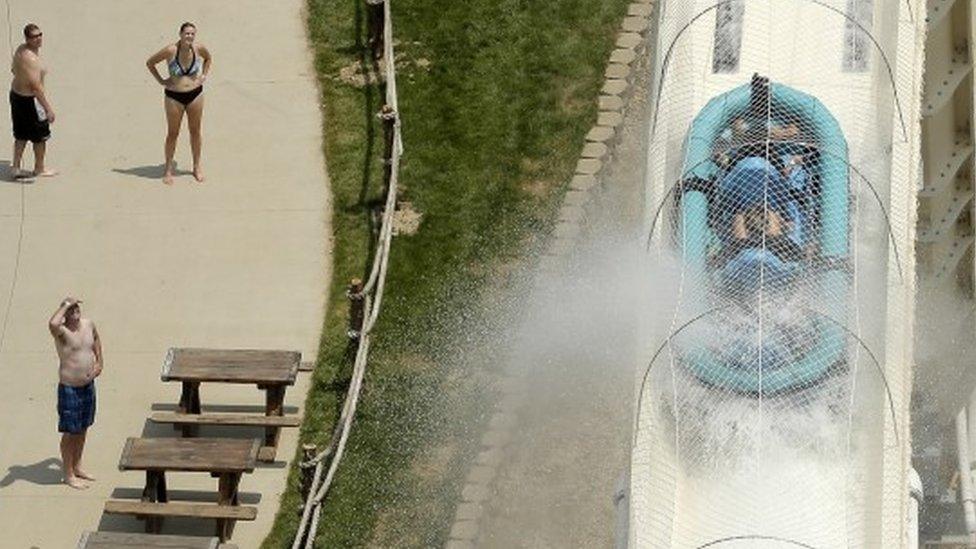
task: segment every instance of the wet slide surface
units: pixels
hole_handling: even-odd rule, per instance
[[[78,2],[9,0],[9,23],[15,48],[27,21],[38,23],[45,34],[42,54],[49,67],[47,86],[58,116],[49,145],[49,163],[63,174],[28,185],[0,181],[0,372],[0,529],[5,547],[72,547],[85,529],[141,531],[142,523],[127,517],[102,517],[102,506],[107,498],[139,496],[144,480],[141,473],[119,473],[117,465],[126,436],[175,436],[175,430],[150,425],[145,418],[154,410],[169,410],[179,397],[179,385],[159,381],[165,350],[173,346],[291,349],[302,351],[304,360],[314,360],[328,281],[329,192],[322,156],[317,92],[306,46],[301,0],[220,2],[187,0],[165,3],[127,0]],[[96,321],[104,343],[105,370],[98,382],[98,415],[85,451],[85,467],[99,479],[88,490],[76,492],[60,483],[56,404],[57,358],[45,323],[65,294],[84,298],[83,313]],[[144,68],[146,58],[167,43],[176,42],[178,26],[187,19],[198,24],[198,39],[214,53],[214,69],[205,87],[204,153],[205,184],[192,181],[187,133],[182,134],[176,155],[181,173],[172,188],[160,184],[164,129],[163,92]],[[238,523],[232,540],[241,547],[257,547],[270,527],[280,496],[298,432],[285,430],[277,463],[244,476],[241,485],[243,504],[258,505],[258,521]],[[263,410],[264,396],[253,387],[202,386],[202,404],[235,404]],[[170,492],[194,498],[216,490],[216,481],[207,475],[177,474],[168,479]],[[212,534],[214,522],[169,520],[163,533]],[[286,394],[286,411],[300,413],[307,387],[307,373]],[[0,108],[0,126],[9,132],[9,108]],[[9,163],[9,147],[0,158]]]
[[[912,211],[916,168],[908,151],[917,144],[910,121],[919,98],[914,93],[918,29],[902,4],[859,27],[851,2],[755,1],[721,13],[713,2],[667,2],[659,21],[657,47],[670,52],[669,65],[657,68],[657,96],[648,152],[648,212],[664,207],[657,235],[658,268],[667,276],[670,261],[677,275],[659,277],[659,303],[649,309],[648,327],[656,331],[648,356],[660,349],[641,394],[631,466],[631,545],[646,547],[836,547],[896,547],[901,536],[907,509],[907,409],[911,363],[905,304],[913,301],[912,264]],[[702,208],[702,194],[683,193],[681,213],[669,227],[670,189],[706,160],[727,129],[734,142],[738,116],[757,103],[770,128],[795,126],[799,142],[785,134],[778,140],[817,144],[819,151],[806,165],[819,171],[816,240],[807,240],[822,257],[845,258],[849,271],[809,269],[789,284],[777,285],[767,268],[733,271],[749,263],[736,263],[723,274],[744,276],[708,279],[706,239],[707,214],[735,218],[743,206],[734,200]],[[708,309],[727,305],[743,322],[720,315],[710,324]],[[793,345],[785,355],[768,343],[777,339]],[[749,94],[733,106],[730,89]],[[852,46],[861,38],[869,45],[870,55]],[[739,382],[743,372],[759,383],[749,387]],[[711,352],[728,353],[724,363],[711,360]],[[725,58],[735,66],[719,67],[712,60]],[[732,185],[731,189],[748,196],[745,185]],[[742,280],[753,280],[752,288],[743,292]]]

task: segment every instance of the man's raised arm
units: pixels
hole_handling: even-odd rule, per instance
[[[64,299],[57,310],[53,314],[49,321],[49,330],[52,336],[59,337],[61,333],[60,331],[64,323],[66,311],[77,301],[70,297]]]

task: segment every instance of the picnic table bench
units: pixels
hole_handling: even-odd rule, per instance
[[[145,471],[146,481],[141,500],[108,500],[103,511],[109,514],[130,514],[146,520],[146,532],[159,533],[163,517],[169,516],[217,519],[216,535],[222,542],[230,538],[237,520],[255,520],[258,510],[254,507],[240,506],[238,488],[242,473],[254,471],[260,442],[256,440],[213,438],[130,438],[126,441],[119,464],[121,471],[138,470]],[[205,472],[218,479],[217,504],[181,502],[169,502],[165,475],[167,471],[178,472]]]
[[[217,537],[207,537],[145,534],[117,532],[86,531],[82,535],[77,545],[77,549],[238,549],[235,545],[221,544]]]
[[[297,416],[284,417],[284,400],[286,387],[294,384],[301,364],[301,353],[293,351],[189,348],[171,348],[164,361],[161,378],[164,382],[175,381],[183,383],[177,413],[155,413],[150,416],[151,421],[161,423],[172,423],[181,430],[184,436],[194,436],[196,426],[201,424],[255,426],[263,426],[265,430],[264,444],[259,453],[260,461],[274,461],[282,427],[298,427],[302,419]],[[254,384],[266,393],[264,416],[249,414],[227,414],[201,413],[200,384],[204,382]]]

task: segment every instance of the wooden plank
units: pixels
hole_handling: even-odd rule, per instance
[[[107,500],[104,507],[104,512],[108,514],[119,514],[161,517],[183,517],[207,519],[226,519],[251,521],[256,519],[258,508],[251,506],[204,504],[178,502],[161,503],[124,500]]]
[[[293,385],[295,380],[301,360],[301,353],[296,351],[185,348],[173,348],[168,352],[161,378],[165,381],[196,381]]]
[[[184,414],[173,412],[157,412],[152,414],[149,419],[156,423],[219,425],[248,426],[296,427],[300,426],[302,420],[301,416],[268,416],[252,414],[232,414],[220,413]]]
[[[259,453],[261,446],[261,442],[257,439],[252,439],[252,444],[251,449],[248,455],[249,462],[253,464],[258,461]]]
[[[210,549],[224,548],[216,537],[205,537],[170,535],[160,535],[137,533],[113,532],[98,532],[86,531],[79,542],[78,549]]]
[[[127,441],[125,450],[119,464],[120,470],[187,471],[210,472],[218,473],[225,472],[236,473],[253,471],[257,458],[260,441],[253,439],[202,438],[138,438],[130,437]]]
[[[298,371],[301,372],[310,372],[314,371],[315,367],[315,362],[309,361],[304,361],[299,364]]]
[[[300,363],[301,354],[293,351],[239,350],[177,348],[172,350],[172,358],[170,362],[169,377],[189,374],[195,369],[222,368],[230,367],[247,370],[269,370],[279,373],[288,373]]]
[[[129,457],[131,453],[131,449],[133,438],[129,437],[126,441],[123,447],[122,455],[121,455],[118,467],[119,467],[119,470],[124,470],[123,463],[129,462]]]

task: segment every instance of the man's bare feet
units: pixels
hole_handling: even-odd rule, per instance
[[[91,481],[95,481],[96,479],[95,477],[80,469],[75,469],[75,476],[82,479]]]
[[[163,183],[167,185],[172,185],[173,183],[173,174],[171,173],[165,173],[163,177]]]
[[[194,169],[193,174],[193,176],[197,182],[204,182],[205,178],[202,172],[202,170],[198,169]]]
[[[34,171],[32,176],[39,177],[52,177],[58,175],[59,173],[57,170],[48,168],[41,171]]]
[[[66,477],[63,482],[70,487],[77,490],[83,490],[88,488],[89,486],[80,480],[76,477]]]

